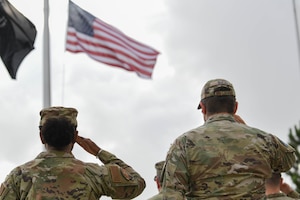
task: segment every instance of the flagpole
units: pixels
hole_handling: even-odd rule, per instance
[[[51,105],[51,94],[50,67],[50,54],[49,29],[49,23],[48,25],[49,19],[49,5],[48,0],[44,0],[44,31],[43,50],[43,106],[44,108],[52,106]]]

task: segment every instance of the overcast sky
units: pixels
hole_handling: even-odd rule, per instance
[[[189,130],[203,124],[202,112],[196,109],[200,99],[201,90],[206,81],[216,78],[225,78],[235,86],[239,107],[237,113],[250,125],[274,134],[287,143],[289,129],[299,124],[300,80],[299,57],[292,0],[142,0],[115,0],[103,1],[73,0],[73,2],[100,19],[116,27],[129,36],[156,49],[160,52],[151,80],[139,78],[135,73],[96,62],[83,53],[73,54],[64,51],[67,19],[67,0],[49,2],[50,9],[51,75],[51,106],[59,106],[74,107],[78,109],[78,129],[80,135],[91,138],[101,147],[115,154],[134,168],[145,178],[147,187],[137,200],[143,200],[157,193],[157,189],[153,178],[155,174],[154,163],[164,159],[170,145],[176,137]],[[17,73],[17,80],[12,80],[2,62],[0,62],[0,123],[2,138],[0,148],[0,178],[2,182],[11,169],[32,159],[43,150],[38,131],[39,113],[43,106],[43,0],[9,0],[14,6],[36,25],[38,31],[34,49],[23,61]],[[85,161],[100,162],[80,148],[75,144],[74,156]]]

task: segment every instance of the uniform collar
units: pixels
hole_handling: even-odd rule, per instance
[[[50,151],[42,152],[36,157],[39,158],[51,158],[55,157],[66,158],[74,158],[74,155],[72,153],[68,153],[63,151],[59,151],[51,150]]]
[[[216,121],[229,120],[227,121],[235,122],[234,116],[232,114],[226,113],[218,113],[220,114],[216,114],[209,116],[205,123],[210,123]]]
[[[284,197],[288,195],[285,194],[280,192],[278,193],[277,193],[266,195],[266,198],[271,198],[280,197]]]

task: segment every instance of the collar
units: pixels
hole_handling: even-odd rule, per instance
[[[221,121],[225,120],[233,122],[235,122],[234,116],[232,114],[226,113],[219,113],[217,114],[216,114],[209,116],[205,123],[209,123],[217,121]]]
[[[284,197],[288,195],[285,194],[280,192],[278,193],[277,193],[266,195],[266,198],[271,198],[280,197]]]
[[[49,150],[50,151],[42,152],[36,157],[39,158],[52,158],[56,157],[63,158],[74,158],[74,155],[72,153],[68,153],[63,151]]]

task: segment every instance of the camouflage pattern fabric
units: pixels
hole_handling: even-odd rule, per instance
[[[268,200],[299,200],[299,198],[294,198],[290,197],[283,193],[275,193],[277,194],[273,194],[267,195],[265,199]]]
[[[245,200],[262,199],[265,192],[264,179],[271,177],[272,172],[285,172],[289,170],[295,161],[295,150],[290,146],[285,144],[276,137],[260,130],[243,124],[237,123],[232,115],[226,114],[217,114],[208,118],[204,125],[189,131],[178,137],[169,149],[164,170],[163,171],[164,180],[162,190],[164,200],[178,200],[186,198],[188,200],[196,199],[223,200],[233,200],[241,199]]]
[[[163,200],[163,194],[161,193],[159,193],[155,195],[148,199],[149,200]]]
[[[228,81],[224,79],[214,79],[207,82],[202,89],[201,94],[201,100],[202,100],[209,97],[218,96],[236,96],[235,91],[232,84]],[[201,109],[201,106],[199,102],[198,109]],[[221,89],[222,87],[222,91]]]
[[[76,119],[78,112],[75,108],[70,108],[58,106],[52,106],[54,107],[45,108],[40,111],[40,126],[44,126],[42,125],[50,118],[58,118],[63,117],[67,119],[75,126],[77,126],[77,119]]]
[[[293,190],[293,191],[287,194],[287,196],[295,199],[300,199],[300,195],[297,191]]]
[[[156,176],[161,184],[162,181],[161,179],[162,177],[161,176],[163,165],[164,167],[165,161],[159,161],[161,162],[157,162],[155,165],[156,172]]]
[[[33,160],[13,169],[1,186],[0,193],[0,200],[55,200],[53,199],[65,200],[70,199],[75,200],[98,200],[102,195],[109,196],[113,198],[124,199],[131,199],[141,194],[145,187],[145,182],[143,178],[128,165],[109,152],[102,150],[99,157],[105,165],[100,165],[92,163],[85,163],[74,158],[73,154],[56,151],[42,152]]]
[[[159,163],[158,161],[155,165],[156,173],[157,176],[160,176],[163,166],[165,162],[166,161],[161,161]]]
[[[228,81],[223,79],[215,79],[208,81],[204,86],[201,92],[201,100],[209,97],[216,96],[235,96],[235,91],[232,84]],[[222,91],[218,90],[220,88],[224,88],[228,89],[226,91]]]

